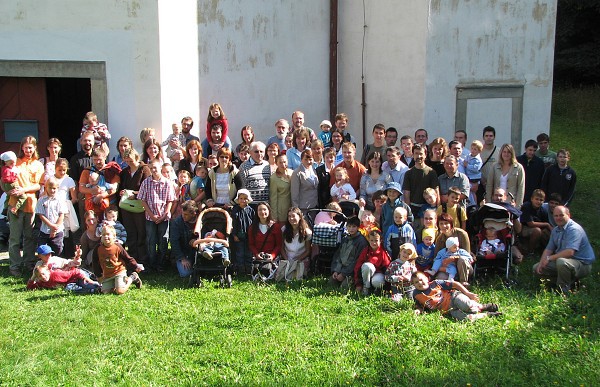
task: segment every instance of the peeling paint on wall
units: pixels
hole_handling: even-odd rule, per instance
[[[215,21],[219,23],[222,29],[225,25],[225,17],[222,11],[219,7],[219,0],[211,0],[209,1],[199,1],[198,23],[203,24],[208,24]]]
[[[546,17],[548,9],[547,8],[547,4],[541,4],[538,2],[534,7],[532,12],[532,16],[534,20],[540,23],[544,21]]]

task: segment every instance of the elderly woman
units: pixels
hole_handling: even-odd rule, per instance
[[[300,208],[304,214],[310,209],[316,208],[318,205],[318,179],[313,167],[313,161],[312,150],[306,148],[301,155],[301,164],[296,168],[292,174],[291,183],[291,196],[292,206]]]
[[[196,140],[192,140],[187,143],[185,150],[185,155],[184,159],[179,162],[179,167],[176,172],[177,174],[182,170],[186,170],[190,172],[191,176],[195,176],[195,169],[196,165],[202,161],[201,151],[201,147],[200,143]]]
[[[428,157],[426,161],[427,165],[436,171],[437,175],[440,176],[446,172],[444,168],[444,160],[448,153],[448,148],[445,139],[438,137],[431,142],[428,147],[429,151]]]
[[[276,155],[277,170],[271,175],[270,182],[270,201],[273,211],[273,219],[282,225],[287,220],[287,212],[291,205],[291,189],[292,171],[288,167],[287,158],[285,154]]]
[[[492,166],[487,177],[486,188],[486,201],[491,202],[493,193],[495,189],[500,188],[504,189],[508,194],[514,197],[516,209],[522,206],[524,199],[530,200],[524,197],[525,181],[525,173],[523,167],[516,159],[514,147],[510,144],[503,144],[500,150],[500,156],[498,162]]]
[[[146,233],[145,213],[137,213],[121,210],[121,217],[122,221],[127,233],[127,239],[126,243],[129,254],[142,264],[147,262]],[[127,165],[120,173],[121,184],[120,187],[120,196],[130,193],[130,197],[135,198],[140,188],[141,184],[151,173],[149,167],[145,164],[141,163],[139,153],[134,149],[126,149],[123,154],[123,159]]]
[[[392,180],[391,176],[386,172],[382,172],[382,160],[379,152],[372,152],[367,158],[367,172],[361,177],[360,184],[360,189],[359,204],[363,207],[366,205],[370,207],[374,207],[372,197],[375,192],[385,189],[387,183],[391,182]]]
[[[302,128],[293,132],[293,147],[286,150],[286,154],[288,158],[288,164],[290,169],[295,170],[301,163],[301,157],[302,153],[305,149],[309,149],[308,146],[310,143],[310,138],[309,133],[306,129]]]
[[[207,202],[212,201],[214,205],[228,209],[232,208],[238,190],[242,188],[242,180],[238,170],[232,163],[232,152],[227,148],[222,148],[217,152],[218,164],[216,167],[209,169],[208,176],[205,187],[206,199]]]

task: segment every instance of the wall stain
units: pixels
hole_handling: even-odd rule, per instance
[[[140,3],[136,1],[132,1],[127,3],[127,11],[128,17],[137,17],[137,11],[141,9]]]
[[[236,21],[234,26],[235,30],[241,30],[243,27],[244,20],[243,16],[240,16],[237,21]]]
[[[258,61],[258,58],[255,56],[250,56],[248,59],[249,62],[252,68],[255,68]]]
[[[253,20],[253,38],[259,38],[266,37],[267,35],[267,26],[269,23],[269,18],[263,15],[256,15]]]
[[[208,24],[212,22],[218,22],[223,29],[226,23],[223,13],[219,8],[219,0],[212,0],[210,1],[203,1],[199,2],[198,16],[198,20],[199,24]]]
[[[271,67],[275,64],[274,63],[275,57],[274,52],[270,51],[264,54],[265,58],[265,62],[266,66]]]
[[[543,22],[546,16],[548,9],[547,10],[548,6],[547,4],[543,4],[537,3],[536,3],[532,11],[532,16],[535,21],[539,23]]]

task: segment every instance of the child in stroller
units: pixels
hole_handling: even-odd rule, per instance
[[[513,234],[513,224],[510,219],[510,213],[505,207],[497,204],[487,203],[477,211],[476,217],[479,223],[478,232],[474,239],[475,245],[473,251],[476,251],[476,261],[474,265],[474,277],[485,272],[494,271],[505,274],[505,280],[509,280],[510,270],[513,263],[511,250]]]
[[[193,273],[190,279],[191,284],[199,286],[203,284],[200,278],[200,274],[206,274],[218,276],[222,286],[232,287],[232,280],[228,248],[229,244],[228,238],[232,229],[232,220],[228,212],[222,208],[212,207],[204,210],[199,214],[194,232],[198,235],[206,236],[193,241],[192,246],[196,247],[195,261],[193,267]]]

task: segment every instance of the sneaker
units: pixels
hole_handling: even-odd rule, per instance
[[[203,253],[202,251],[202,256],[207,259],[210,260],[214,259],[213,258],[212,254],[208,251],[204,251]]]
[[[131,282],[139,289],[143,288],[142,287],[142,282],[137,272],[135,272],[130,275]]]
[[[398,293],[391,295],[391,300],[395,302],[400,302],[402,299],[402,295],[401,293]]]
[[[228,258],[224,258],[226,259],[223,259],[223,266],[228,267],[231,263],[231,262]]]
[[[364,287],[362,290],[362,295],[364,296],[368,296],[370,293],[370,288]]]
[[[498,310],[498,305],[494,303],[488,303],[482,305],[481,311],[486,312],[497,312]]]
[[[494,311],[496,312],[487,312],[487,316],[490,317],[499,317],[503,315],[502,312]]]

